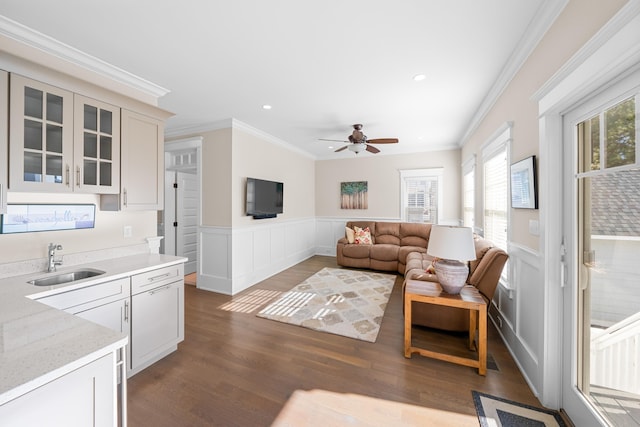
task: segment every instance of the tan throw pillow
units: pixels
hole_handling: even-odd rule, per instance
[[[355,241],[355,234],[354,230],[348,227],[345,227],[345,235],[347,240],[349,244],[353,244]]]
[[[372,243],[370,231],[369,227],[366,227],[363,229],[356,226],[354,227],[355,233],[355,243],[358,244],[364,244],[371,245]]]

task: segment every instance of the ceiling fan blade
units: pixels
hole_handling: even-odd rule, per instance
[[[345,140],[344,140],[324,139],[321,138],[317,140],[321,141],[338,142],[349,142]]]
[[[366,150],[370,152],[375,154],[376,153],[380,152],[380,150],[375,147],[372,146],[367,144],[366,146]]]
[[[339,152],[344,150],[348,148],[348,145],[346,145],[334,151],[335,152]]]
[[[397,143],[400,141],[396,138],[379,138],[377,139],[369,139],[368,138],[367,143],[380,144],[386,144]]]

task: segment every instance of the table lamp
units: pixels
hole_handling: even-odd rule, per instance
[[[444,291],[450,294],[458,294],[465,284],[469,273],[466,261],[476,260],[475,248],[472,229],[468,227],[442,226],[432,226],[427,248],[427,254],[436,258],[433,263],[437,278]]]

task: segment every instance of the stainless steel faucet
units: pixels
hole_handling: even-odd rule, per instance
[[[52,272],[56,271],[56,267],[63,264],[62,258],[55,260],[55,251],[63,249],[62,245],[50,243],[48,246],[48,267],[47,271]]]

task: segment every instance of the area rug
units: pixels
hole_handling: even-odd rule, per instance
[[[324,268],[281,296],[278,300],[268,305],[256,315],[259,317],[370,342],[375,342],[381,323],[396,277],[395,275],[334,268]]]
[[[566,425],[557,411],[540,408],[522,404],[512,401],[476,391],[472,391],[474,403],[480,424],[483,427],[566,427]]]

